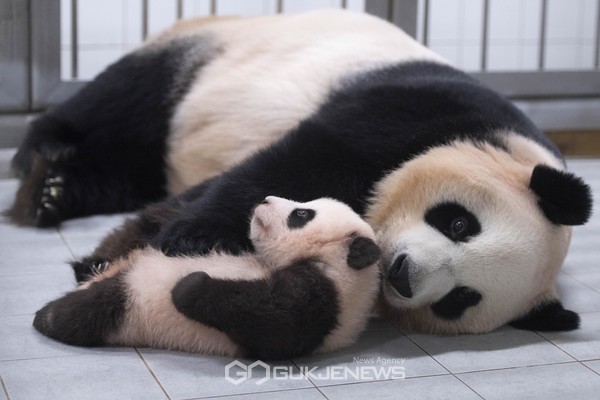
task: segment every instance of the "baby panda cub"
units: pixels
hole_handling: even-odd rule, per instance
[[[379,287],[379,272],[377,264],[380,254],[372,228],[346,205],[335,200],[324,198],[305,203],[298,203],[270,195],[254,209],[250,225],[250,237],[256,253],[233,256],[214,251],[206,256],[170,258],[153,249],[136,250],[127,257],[114,262],[105,272],[92,278],[74,291],[48,304],[35,314],[34,327],[43,334],[65,343],[84,346],[111,345],[146,346],[204,353],[272,359],[287,358],[316,351],[329,351],[351,344],[364,328]]]

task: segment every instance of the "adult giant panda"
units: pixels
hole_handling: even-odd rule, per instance
[[[75,97],[36,120],[14,163],[25,177],[11,213],[15,221],[43,226],[88,213],[128,210],[167,194],[189,191],[151,207],[125,226],[127,241],[110,248],[109,257],[149,242],[169,255],[204,254],[216,246],[235,254],[252,248],[246,234],[251,206],[269,194],[306,201],[325,196],[337,198],[368,218],[384,250],[383,311],[414,330],[433,332],[486,332],[508,322],[525,329],[569,330],[578,327],[578,315],[562,308],[554,288],[554,280],[567,253],[571,225],[584,224],[592,211],[589,188],[578,178],[564,171],[564,161],[556,148],[515,106],[455,68],[392,25],[368,15],[339,11],[322,11],[297,15],[199,20],[180,23],[114,64]]]
[[[254,357],[264,359],[287,358],[306,354],[315,351],[331,351],[353,343],[365,326],[379,288],[379,272],[377,264],[381,253],[372,228],[347,206],[334,200],[324,198],[301,204],[269,195],[254,210],[251,217],[249,237],[256,249],[256,253],[234,256],[213,251],[207,256],[172,258],[150,248],[135,251],[111,265],[108,270],[93,277],[73,291],[47,305],[37,313],[33,324],[39,332],[60,341],[81,346],[116,345],[145,346],[224,355]]]

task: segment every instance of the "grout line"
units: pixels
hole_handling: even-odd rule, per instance
[[[587,365],[582,362],[580,362],[583,366],[591,371],[597,375],[599,375],[600,377],[600,373],[596,371]],[[586,362],[588,362],[587,360]]]
[[[600,293],[600,290],[598,290],[595,288],[590,286],[583,281],[578,279],[577,276],[567,273],[563,271],[563,273],[567,274],[567,275],[583,285],[588,288],[592,290],[597,293]]]
[[[580,362],[577,358],[572,355],[544,336],[544,335],[537,331],[534,332],[538,335],[538,336],[542,338],[565,354],[572,358],[576,361]]]
[[[138,355],[145,366],[159,386],[160,388],[163,392],[168,400],[171,400],[171,398],[159,380],[154,372],[150,367],[145,359],[138,349],[137,347],[133,347],[133,349]]]
[[[71,255],[72,261],[77,261],[77,258],[74,252],[71,248],[66,239],[60,230],[60,229],[57,228],[57,231],[61,239],[67,248],[69,252]]]
[[[2,387],[2,388],[7,400],[10,400],[10,396],[8,392],[8,390],[4,381],[1,375],[0,376],[0,384]]]
[[[431,358],[436,362],[450,374],[462,383],[479,397],[485,400],[485,398],[481,395],[474,389],[457,376],[434,357],[422,347],[414,341],[407,335],[403,332],[401,332],[408,340],[420,349]]]
[[[456,375],[465,375],[486,372],[492,372],[508,370],[512,370],[524,368],[531,368],[548,366],[581,363],[577,360],[572,360],[574,361],[569,361],[555,362],[544,364],[539,364],[519,366],[500,368],[486,369],[484,370],[468,371],[456,373]]]
[[[295,391],[308,390],[312,390],[313,388],[308,387],[306,388],[288,388],[272,390],[255,392],[248,392],[233,394],[234,393],[228,394],[218,395],[203,397],[199,397],[185,398],[181,400],[191,400],[214,399],[225,399],[230,398],[233,396],[240,396],[259,395],[271,393],[285,393]]]

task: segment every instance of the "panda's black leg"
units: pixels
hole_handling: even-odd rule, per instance
[[[93,276],[104,271],[110,267],[111,262],[119,258],[127,256],[132,250],[147,247],[164,225],[174,218],[177,214],[188,202],[199,199],[208,189],[216,177],[202,183],[177,196],[170,197],[166,200],[148,205],[136,216],[127,220],[119,227],[107,235],[93,252],[89,255],[71,263],[77,283],[81,283]]]
[[[104,344],[108,335],[118,329],[125,315],[126,305],[126,288],[120,273],[116,276],[91,284],[89,288],[73,291],[58,299],[49,303],[35,314],[33,325],[39,332],[49,337],[64,343],[81,346],[98,346]]]

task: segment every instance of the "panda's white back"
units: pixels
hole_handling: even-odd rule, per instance
[[[159,41],[191,35],[209,35],[222,49],[222,53],[204,67],[177,109],[171,122],[168,157],[168,178],[170,192],[177,193],[234,165],[260,148],[276,140],[314,112],[326,99],[330,92],[344,77],[388,64],[414,60],[445,61],[393,25],[369,15],[337,10],[310,13],[237,19],[233,18],[187,21],[175,27],[158,39]]]

